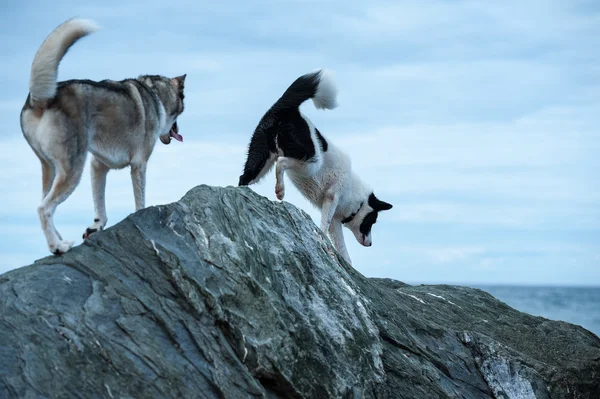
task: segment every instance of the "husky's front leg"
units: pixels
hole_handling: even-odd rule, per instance
[[[337,250],[348,263],[352,264],[351,260],[347,251],[343,234],[343,227],[340,221],[335,220],[330,224],[329,231],[330,235]]]
[[[95,216],[93,224],[87,228],[83,235],[83,239],[87,239],[92,234],[103,229],[106,225],[107,219],[105,201],[105,197],[106,179],[109,167],[94,157],[93,156],[91,163],[92,192],[95,212]]]
[[[135,202],[135,207],[136,211],[145,208],[145,194],[146,172],[146,168],[148,164],[144,163],[139,165],[131,165],[131,175],[133,187]]]

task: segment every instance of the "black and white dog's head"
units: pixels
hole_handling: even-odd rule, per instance
[[[380,200],[371,192],[366,201],[363,202],[357,212],[343,220],[342,223],[351,230],[358,242],[362,245],[368,247],[372,245],[371,231],[374,224],[376,223],[379,212],[391,209],[392,205],[386,202]]]

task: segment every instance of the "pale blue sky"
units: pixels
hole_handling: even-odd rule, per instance
[[[356,170],[394,210],[382,214],[374,230],[372,248],[361,248],[350,234],[345,235],[355,267],[365,275],[389,277],[413,283],[600,284],[600,50],[600,5],[594,1],[394,1],[390,2],[322,1],[148,2],[103,1],[101,5],[72,0],[59,2],[35,1],[2,1],[0,32],[0,272],[21,266],[48,254],[36,213],[41,194],[40,164],[21,135],[18,119],[27,92],[30,63],[39,45],[52,29],[72,15],[94,19],[104,29],[74,45],[61,65],[58,78],[121,79],[149,73],[175,76],[186,72],[186,110],[179,123],[185,142],[164,146],[158,143],[149,165],[147,205],[156,205],[176,201],[196,184],[235,185],[243,164],[246,145],[260,117],[297,76],[323,66],[333,70],[340,90],[340,107],[333,111],[316,111],[310,102],[302,108],[327,138],[350,153]],[[57,210],[56,223],[64,238],[77,240],[94,217],[88,169],[77,191]],[[128,170],[109,173],[107,200],[109,226],[118,222],[134,209]],[[290,185],[286,199],[308,211],[317,221],[318,214]],[[270,174],[254,189],[274,200],[274,177]]]

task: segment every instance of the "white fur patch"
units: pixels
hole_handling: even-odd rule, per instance
[[[317,109],[335,109],[338,105],[337,100],[337,96],[338,90],[335,84],[332,72],[328,70],[322,69],[320,75],[320,81],[315,95],[312,99],[314,104]]]

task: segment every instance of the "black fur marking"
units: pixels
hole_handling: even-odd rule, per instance
[[[297,109],[305,101],[313,97],[316,93],[321,77],[321,71],[310,73],[302,76],[295,80],[288,88],[275,104],[273,105],[272,110],[276,112],[285,109]]]
[[[249,146],[248,155],[243,174],[240,177],[238,185],[241,186],[247,185],[258,176],[261,171],[272,154],[277,152],[275,141],[276,136],[275,131],[274,118],[270,110],[262,118],[254,132]]]
[[[316,152],[315,148],[315,144],[312,139],[309,126],[305,119],[301,115],[298,109],[280,113],[280,122],[277,131],[277,145],[283,152],[284,156],[304,161],[308,161],[315,157]]]
[[[83,239],[87,239],[88,238],[94,233],[102,230],[102,228],[98,229],[96,229],[86,228],[86,230],[82,237]]]
[[[314,158],[316,153],[315,144],[312,139],[308,123],[301,115],[298,109],[276,111],[270,110],[263,116],[252,137],[249,147],[247,159],[243,174],[240,178],[238,185],[247,185],[258,176],[268,159],[280,149],[285,157],[293,158],[303,161],[309,161]]]
[[[164,81],[165,77],[161,75],[153,75],[147,74],[149,75],[143,75],[138,78],[142,80],[145,78],[147,78],[154,82],[157,81]]]
[[[371,232],[372,227],[376,222],[378,214],[377,210],[372,212],[368,213],[363,220],[359,228],[359,230],[362,234],[367,235]]]
[[[368,199],[368,205],[374,210],[367,214],[363,220],[359,228],[360,232],[366,235],[370,233],[374,224],[375,224],[377,220],[378,212],[388,210],[392,208],[392,205],[383,201],[381,201],[375,197],[374,193],[371,193]]]
[[[247,185],[259,175],[272,154],[277,154],[279,148],[284,156],[304,161],[309,161],[315,157],[316,152],[315,144],[312,139],[308,123],[301,115],[298,108],[303,102],[311,98],[316,94],[321,77],[321,71],[303,75],[291,84],[284,93],[262,118],[254,132],[249,146],[248,155],[243,174],[240,177],[238,185]],[[327,151],[328,143],[317,130],[317,137],[323,150]]]
[[[134,79],[128,79],[120,81],[112,81],[108,80],[96,81],[85,79],[76,79],[74,80],[70,80],[62,81],[57,83],[57,90],[72,84],[78,84],[91,86],[95,88],[104,89],[110,91],[117,92],[123,95],[130,97],[129,88],[123,84]]]
[[[327,152],[328,148],[328,144],[326,140],[321,134],[318,129],[315,128],[315,130],[317,137],[320,142],[321,146],[323,152]]]
[[[388,210],[392,208],[392,205],[386,202],[382,201],[381,201],[375,197],[374,193],[371,193],[368,199],[368,203],[370,207],[377,211],[383,211]]]
[[[342,220],[341,223],[344,224],[348,223],[353,220],[356,215],[360,210],[362,207],[364,203],[365,202],[361,202],[361,203],[357,210],[353,213],[347,217]]]

